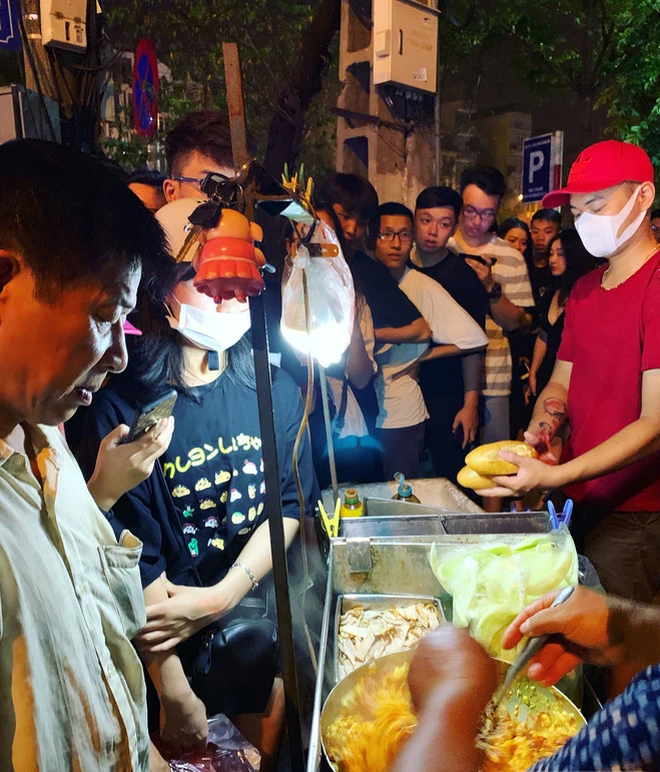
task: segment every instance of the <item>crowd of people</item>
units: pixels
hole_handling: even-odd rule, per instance
[[[47,142],[23,141],[0,145],[0,340],[5,376],[0,383],[0,706],[0,747],[14,770],[166,770],[163,753],[179,754],[205,743],[208,714],[224,711],[261,753],[264,772],[274,768],[283,729],[285,704],[276,648],[268,647],[266,620],[274,618],[266,481],[246,302],[215,300],[195,290],[193,264],[174,260],[207,173],[233,176],[229,123],[222,113],[201,110],[184,118],[166,138],[168,177],[140,170],[127,177],[110,165]],[[434,185],[420,192],[413,211],[398,201],[381,202],[367,179],[339,172],[317,182],[313,203],[318,215],[336,234],[355,284],[355,324],[344,360],[325,372],[331,404],[333,442],[340,482],[373,482],[426,474],[454,480],[474,444],[523,437],[539,451],[538,460],[502,454],[520,467],[517,475],[498,478],[480,501],[487,511],[500,511],[505,500],[562,490],[577,501],[574,536],[579,550],[591,558],[608,593],[651,604],[660,584],[660,250],[660,228],[651,163],[641,148],[605,141],[584,152],[572,169],[567,188],[550,194],[528,224],[519,218],[497,221],[507,187],[500,170],[484,165],[464,170],[458,190]],[[421,646],[417,661],[436,660],[426,681],[411,672],[411,685],[423,718],[399,769],[474,769],[472,733],[494,678],[476,644],[445,630]],[[329,478],[326,436],[319,399],[300,442],[306,367],[281,340],[274,346],[273,401],[285,537],[294,564],[299,531],[314,519],[314,504]],[[539,659],[536,675],[545,682],[586,651],[597,650],[614,670],[613,695],[642,667],[653,666],[627,688],[655,699],[659,655],[641,640],[658,619],[642,624],[623,602],[604,609],[579,592],[566,608],[602,626],[593,646],[564,616],[542,630],[564,635],[571,656]],[[241,653],[248,665],[219,685],[201,687],[208,648],[220,628],[254,623],[252,637]],[[133,415],[173,390],[173,412],[135,440],[130,436]],[[506,634],[512,647],[546,613],[535,605]],[[593,762],[595,751],[589,734],[565,753]],[[630,763],[624,740],[607,747],[615,763]],[[564,227],[556,207],[570,204],[577,227]],[[642,718],[647,728],[660,718],[656,703]],[[430,758],[439,741],[450,750],[444,761]],[[657,722],[648,752],[658,762]],[[620,703],[612,703],[602,721],[610,722]],[[281,256],[296,248],[290,231]]]

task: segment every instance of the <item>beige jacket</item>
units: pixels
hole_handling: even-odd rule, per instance
[[[43,483],[43,489],[31,471],[28,458],[0,440],[0,769],[26,772],[143,772],[148,769],[149,750],[144,683],[141,664],[129,641],[146,621],[138,564],[142,544],[126,530],[118,543],[110,526],[90,496],[78,467],[58,430],[49,426],[29,429]]]

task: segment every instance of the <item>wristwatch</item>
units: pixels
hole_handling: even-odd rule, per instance
[[[501,284],[497,282],[495,282],[491,290],[488,294],[488,297],[491,302],[495,302],[501,299],[503,292],[503,288]]]

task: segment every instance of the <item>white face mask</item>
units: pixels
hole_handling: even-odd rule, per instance
[[[247,303],[240,303],[236,301],[223,301],[220,311],[212,311],[181,303],[174,297],[169,297],[172,304],[178,307],[178,315],[168,306],[170,313],[167,317],[169,325],[189,341],[200,348],[210,351],[226,351],[238,342],[250,328],[250,313]]]
[[[582,213],[575,223],[575,227],[586,250],[595,257],[606,257],[616,252],[619,247],[632,237],[641,225],[647,213],[645,209],[619,236],[617,234],[622,224],[630,214],[637,199],[641,185],[619,213],[615,215],[596,215],[588,212]]]

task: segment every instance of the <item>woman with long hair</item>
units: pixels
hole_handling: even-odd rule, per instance
[[[272,561],[265,503],[266,484],[249,329],[250,315],[247,304],[232,300],[218,303],[194,289],[195,270],[190,263],[182,263],[175,286],[162,288],[159,297],[141,297],[133,321],[143,335],[131,337],[127,372],[115,378],[97,395],[87,417],[79,459],[86,474],[92,470],[101,438],[119,424],[130,424],[134,411],[174,388],[178,396],[173,412],[175,423],[171,444],[149,478],[114,504],[111,520],[117,532],[127,528],[143,542],[140,566],[148,619],[136,642],[153,685],[150,724],[175,751],[187,750],[206,739],[206,713],[225,712],[262,754],[262,768],[271,769],[283,726],[284,701],[276,649],[267,663],[247,646],[247,667],[227,673],[228,683],[219,684],[211,707],[207,694],[196,695],[188,681],[216,628],[254,616],[273,616],[270,575]],[[294,445],[303,413],[299,390],[283,370],[272,368],[273,399],[285,535],[288,546],[297,537],[301,515],[293,462]],[[317,494],[307,434],[302,437],[298,459],[305,515],[311,515]],[[159,211],[158,218],[166,225],[173,253],[191,210],[178,214],[184,201],[175,201]]]
[[[576,230],[572,228],[565,228],[549,244],[549,264],[556,288],[546,296],[539,310],[539,331],[535,342],[529,380],[529,398],[535,398],[547,385],[553,370],[562,335],[564,324],[564,312],[570,292],[578,279],[596,267],[595,259],[586,251]]]

